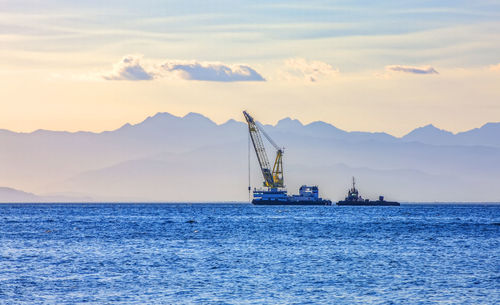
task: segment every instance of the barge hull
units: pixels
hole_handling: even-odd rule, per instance
[[[309,206],[313,205],[318,206],[329,206],[333,204],[330,200],[304,201],[289,201],[267,200],[254,200],[253,199],[252,204],[257,205],[272,205],[276,206],[280,205],[287,206]]]

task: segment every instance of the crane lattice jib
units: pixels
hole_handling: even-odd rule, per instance
[[[264,181],[264,186],[269,187],[283,187],[283,176],[282,157],[283,151],[272,140],[245,110],[243,113],[248,124],[249,132],[257,157],[263,175]],[[272,172],[270,166],[270,165],[265,149],[265,147],[262,140],[261,133],[265,136],[268,141],[277,149],[277,156],[274,165]]]

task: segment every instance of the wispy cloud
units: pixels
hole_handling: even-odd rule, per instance
[[[304,79],[313,82],[321,80],[330,78],[335,76],[340,72],[329,64],[321,61],[309,61],[303,58],[292,58],[285,60],[283,73],[284,78],[289,79]]]
[[[406,73],[419,74],[439,74],[437,70],[434,68],[429,66],[423,67],[410,66],[400,65],[393,65],[389,66],[386,66],[386,70],[391,71],[402,72]]]
[[[132,81],[143,80],[149,80],[161,78],[205,81],[224,82],[253,81],[266,81],[257,71],[246,65],[231,65],[215,62],[182,61],[172,60],[167,61],[160,65],[156,65],[149,67],[144,66],[141,62],[142,56],[132,55],[124,56],[120,62],[113,66],[113,70],[102,74],[101,77],[106,80],[128,80]]]
[[[257,71],[246,65],[229,65],[217,62],[202,62],[192,61],[188,62],[176,61],[168,61],[160,66],[160,73],[164,75],[167,74],[172,74],[179,78],[188,80],[209,81],[225,82],[248,81],[266,81]]]
[[[141,56],[130,55],[123,57],[119,63],[115,64],[112,71],[108,73],[103,74],[102,77],[106,80],[130,80],[134,81],[141,80],[152,80],[154,77],[154,73],[146,71],[140,62]]]
[[[500,62],[499,64],[493,65],[492,64],[489,68],[491,69],[489,70],[496,71],[500,71]]]

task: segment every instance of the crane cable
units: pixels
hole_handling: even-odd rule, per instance
[[[255,122],[255,125],[265,137],[269,142],[276,150],[281,150],[281,149],[272,139],[264,130],[262,126],[259,123]]]
[[[250,133],[247,133],[248,137],[248,197],[249,203],[251,200],[251,147],[251,143]]]

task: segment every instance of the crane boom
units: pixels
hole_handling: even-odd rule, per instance
[[[264,180],[264,186],[272,188],[284,187],[282,158],[283,152],[269,136],[246,111],[242,111],[248,124],[249,132],[256,154],[261,170]],[[270,165],[263,141],[260,133],[264,134],[265,138],[275,147],[277,151],[273,168],[271,171]]]

